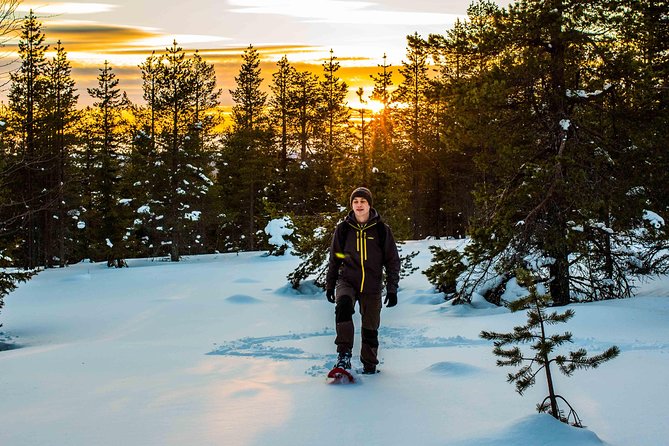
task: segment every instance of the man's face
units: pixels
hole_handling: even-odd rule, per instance
[[[365,198],[361,197],[355,197],[352,202],[352,208],[356,217],[359,222],[364,222],[368,220],[370,209],[371,207],[369,203]]]

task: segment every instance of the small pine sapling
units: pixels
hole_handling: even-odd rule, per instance
[[[571,376],[574,370],[596,368],[601,364],[619,355],[620,351],[616,345],[600,354],[588,357],[587,351],[581,348],[576,351],[570,351],[567,356],[553,354],[554,350],[564,344],[572,341],[572,334],[568,332],[550,335],[546,331],[547,326],[566,322],[574,316],[574,309],[569,309],[562,313],[555,312],[547,313],[545,309],[549,305],[550,297],[546,295],[540,295],[533,284],[529,272],[520,270],[517,275],[518,283],[527,287],[530,294],[508,305],[512,312],[527,309],[527,325],[514,327],[513,333],[502,333],[483,331],[479,335],[484,339],[494,341],[493,353],[498,357],[497,366],[522,366],[517,372],[508,374],[508,383],[515,383],[516,391],[522,395],[524,391],[535,383],[537,375],[544,370],[549,394],[537,408],[538,412],[547,412],[557,419],[575,426],[582,427],[580,419],[570,404],[561,396],[555,393],[551,372],[551,366],[553,362],[564,375]],[[513,344],[530,344],[531,353],[527,355],[517,346],[509,347]],[[569,407],[567,415],[559,408],[558,399]]]

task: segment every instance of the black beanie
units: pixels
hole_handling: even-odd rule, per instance
[[[351,206],[354,199],[354,198],[359,197],[366,199],[370,206],[371,208],[373,205],[373,201],[372,194],[370,190],[364,187],[357,187],[352,193],[350,197],[349,203]]]

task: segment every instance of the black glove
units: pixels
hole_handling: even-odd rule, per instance
[[[326,291],[326,295],[327,299],[330,303],[335,303],[335,290],[333,289],[327,289]]]
[[[397,304],[398,300],[397,299],[397,293],[395,292],[388,292],[385,299],[384,303],[388,308],[393,307]]]

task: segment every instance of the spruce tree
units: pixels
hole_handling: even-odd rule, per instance
[[[31,10],[22,23],[18,52],[21,60],[21,66],[10,75],[9,107],[11,112],[9,125],[23,157],[22,166],[16,177],[22,180],[14,186],[15,193],[21,198],[16,200],[26,205],[25,220],[21,224],[21,230],[24,234],[23,246],[25,250],[18,261],[28,269],[44,264],[45,253],[43,236],[45,223],[47,219],[47,202],[45,177],[51,166],[46,166],[50,161],[45,153],[41,130],[44,124],[44,98],[46,86],[45,70],[47,64],[45,53],[49,46],[44,43],[45,38],[41,24]]]
[[[358,110],[360,117],[360,138],[359,136],[360,143],[359,156],[360,162],[361,178],[362,184],[369,185],[370,173],[368,155],[369,148],[365,146],[367,137],[366,132],[368,129],[368,124],[365,118],[365,112],[366,110],[365,105],[367,101],[364,97],[364,89],[360,86],[356,92],[359,99],[360,107]]]
[[[325,134],[325,116],[322,109],[324,101],[317,74],[306,71],[299,71],[295,73],[293,85],[289,93],[289,103],[292,111],[289,129],[290,135],[296,146],[295,162],[289,164],[287,189],[289,193],[289,207],[298,215],[303,215],[332,210],[331,202],[326,193],[326,186],[330,180],[332,165],[326,160],[327,156],[320,148],[321,136]]]
[[[369,180],[369,187],[374,191],[375,207],[383,216],[385,221],[393,228],[393,232],[401,239],[411,238],[410,220],[406,212],[409,208],[408,203],[407,184],[408,172],[401,160],[399,139],[396,134],[392,108],[396,105],[392,98],[393,72],[384,52],[383,63],[378,65],[378,71],[376,75],[369,75],[374,81],[374,88],[370,99],[380,102],[382,109],[373,116],[369,125],[370,141],[370,153],[369,157],[371,174]]]
[[[254,250],[257,246],[257,228],[261,227],[262,204],[266,194],[265,185],[271,183],[272,167],[276,165],[276,157],[272,155],[271,137],[266,114],[267,93],[261,90],[262,78],[259,53],[251,44],[243,53],[239,74],[235,78],[237,88],[230,90],[234,102],[232,130],[226,137],[224,152],[219,168],[221,184],[221,199],[226,205],[226,227],[241,236],[242,240],[231,241],[237,248],[242,242],[247,250]]]
[[[192,96],[192,115],[189,133],[185,138],[184,147],[190,158],[182,183],[186,186],[190,197],[188,204],[190,211],[185,213],[187,223],[184,252],[191,254],[211,252],[213,242],[216,238],[217,229],[220,223],[218,216],[221,212],[221,204],[218,199],[219,193],[216,189],[214,181],[217,151],[220,150],[220,138],[216,129],[223,121],[223,113],[219,109],[221,89],[216,86],[217,80],[213,64],[206,61],[196,50],[192,60],[193,91]]]
[[[277,63],[277,71],[272,75],[273,81],[270,87],[272,95],[269,101],[269,114],[271,123],[274,128],[274,132],[279,139],[279,157],[281,169],[285,173],[288,166],[289,147],[290,143],[289,134],[289,128],[291,117],[293,110],[290,100],[290,94],[295,79],[296,69],[289,62],[285,55]]]
[[[118,87],[119,80],[106,60],[103,67],[99,71],[97,88],[88,88],[88,94],[95,100],[91,111],[92,121],[88,138],[93,153],[95,193],[92,197],[88,213],[91,218],[86,229],[94,234],[91,241],[96,256],[105,259],[108,266],[123,267],[128,253],[127,241],[130,228],[130,208],[133,199],[122,194],[122,174],[123,156],[122,152],[125,142],[122,113],[127,104],[127,99]]]
[[[202,58],[197,50],[193,56],[192,65],[193,77],[192,94],[193,108],[194,106],[192,121],[192,132],[193,138],[192,143],[197,151],[201,152],[208,148],[211,142],[206,139],[210,135],[215,126],[221,122],[220,116],[214,114],[208,113],[218,105],[221,92],[216,86],[216,78],[214,66]]]
[[[412,197],[410,208],[403,210],[407,212],[411,219],[411,238],[421,238],[425,236],[425,221],[423,214],[425,210],[426,202],[433,198],[425,189],[424,182],[429,164],[425,138],[426,124],[429,120],[428,115],[428,60],[429,56],[427,43],[416,33],[407,37],[407,45],[406,60],[402,60],[402,66],[397,70],[404,78],[397,87],[392,96],[393,101],[406,105],[396,108],[394,118],[395,128],[402,142],[400,148],[400,160],[408,166],[407,193]]]
[[[316,135],[323,130],[323,121],[321,111],[318,109],[321,103],[322,93],[318,86],[318,77],[314,74],[307,71],[298,71],[295,75],[293,87],[290,91],[289,102],[291,107],[294,111],[292,118],[291,129],[299,149],[299,159],[303,162],[307,162],[316,151],[315,144]]]
[[[376,75],[369,75],[374,81],[374,87],[371,99],[375,100],[381,103],[382,107],[379,118],[377,118],[376,130],[372,138],[376,138],[379,142],[375,145],[381,154],[389,153],[392,142],[392,122],[390,118],[391,92],[393,71],[388,63],[386,54],[384,52],[383,59],[383,63],[378,66],[380,70]]]
[[[537,376],[543,371],[547,383],[548,395],[537,407],[538,412],[545,412],[564,422],[570,422],[582,428],[580,419],[569,403],[555,391],[551,365],[555,364],[564,375],[571,376],[574,371],[595,368],[619,355],[620,351],[616,345],[599,354],[588,357],[587,351],[583,348],[563,354],[553,353],[564,344],[572,342],[573,337],[571,333],[551,334],[547,331],[547,327],[560,323],[567,323],[575,314],[574,309],[568,309],[562,313],[555,312],[547,313],[545,308],[550,304],[550,297],[538,293],[536,288],[532,283],[533,279],[527,271],[519,271],[516,275],[520,283],[529,289],[528,295],[510,304],[509,308],[513,311],[527,310],[527,325],[514,327],[513,333],[503,333],[482,331],[480,335],[483,339],[494,341],[494,354],[500,358],[496,361],[498,366],[522,366],[516,373],[508,375],[508,382],[515,384],[517,392],[521,394],[536,382]],[[509,347],[515,344],[531,344],[532,354],[524,353],[519,346]],[[570,408],[565,416],[564,408],[560,407],[560,400]]]
[[[46,111],[44,131],[47,139],[47,152],[52,161],[53,167],[47,180],[48,184],[50,209],[52,217],[44,229],[45,234],[46,264],[50,266],[57,264],[62,267],[66,265],[72,244],[71,225],[66,224],[67,212],[76,207],[74,188],[78,185],[69,177],[72,170],[70,164],[71,154],[76,141],[74,130],[75,121],[78,117],[75,108],[78,97],[75,93],[75,82],[71,75],[71,66],[61,42],[56,43],[56,56],[46,65],[45,105]]]
[[[183,255],[205,252],[208,239],[216,237],[210,226],[215,226],[212,174],[216,141],[212,135],[216,126],[221,122],[221,114],[215,110],[220,92],[216,87],[215,70],[198,52],[189,58],[177,42],[160,55],[152,54],[141,66],[145,107],[131,106],[129,109],[135,117],[133,128],[132,146],[125,171],[127,187],[133,190],[134,227],[133,232],[134,242],[147,255],[169,255],[171,261],[179,261]]]
[[[320,83],[322,94],[323,103],[322,105],[325,122],[326,130],[323,146],[330,159],[334,159],[334,152],[341,152],[341,147],[343,142],[346,138],[346,130],[348,126],[350,115],[349,109],[346,105],[346,98],[348,87],[346,83],[337,75],[340,65],[331,48],[329,59],[322,63],[324,79]]]
[[[465,252],[467,270],[462,274],[457,295],[466,301],[475,291],[497,304],[504,284],[517,268],[530,268],[547,285],[554,306],[571,302],[631,296],[635,276],[668,270],[667,257],[660,248],[669,235],[660,220],[652,216],[663,206],[648,208],[653,202],[648,195],[654,172],[655,156],[645,149],[663,144],[657,132],[633,123],[644,122],[657,130],[658,122],[639,118],[650,109],[643,99],[649,90],[634,68],[641,60],[634,60],[645,40],[630,40],[623,18],[629,9],[617,2],[596,1],[584,8],[582,2],[554,0],[550,2],[526,1],[511,4],[507,10],[492,12],[493,20],[469,25],[466,33],[482,54],[482,63],[473,66],[468,77],[457,83],[452,102],[459,110],[455,137],[472,146],[480,179],[476,189],[476,214],[470,225],[472,240]]]
[[[175,40],[172,46],[168,48],[162,58],[163,62],[158,80],[159,89],[157,97],[160,110],[165,113],[163,139],[166,149],[164,153],[164,164],[169,184],[164,196],[166,244],[170,246],[169,253],[171,261],[179,261],[184,227],[184,213],[188,209],[182,198],[186,194],[183,188],[182,177],[188,163],[188,156],[183,148],[184,139],[188,132],[188,126],[190,122],[192,85],[192,61],[186,58],[185,53]]]
[[[149,123],[148,127],[150,131],[149,136],[151,143],[151,152],[156,153],[156,130],[157,126],[159,106],[158,99],[159,84],[161,65],[161,58],[157,56],[154,51],[139,67],[142,74],[142,81],[143,97],[149,110]]]
[[[237,87],[229,91],[235,104],[233,107],[233,123],[236,130],[250,132],[259,131],[264,124],[264,118],[265,106],[267,99],[267,94],[260,88],[263,80],[261,76],[260,61],[260,56],[258,51],[251,45],[242,54],[242,64],[238,76],[234,77]]]
[[[135,200],[133,204],[134,216],[134,233],[139,255],[148,256],[165,255],[164,249],[166,241],[164,223],[165,190],[169,187],[164,165],[164,153],[161,136],[163,131],[165,113],[159,100],[160,82],[162,71],[162,57],[154,52],[139,66],[141,72],[144,106],[129,105],[136,122],[132,129],[132,147],[125,171],[125,181],[133,187],[131,195]]]

